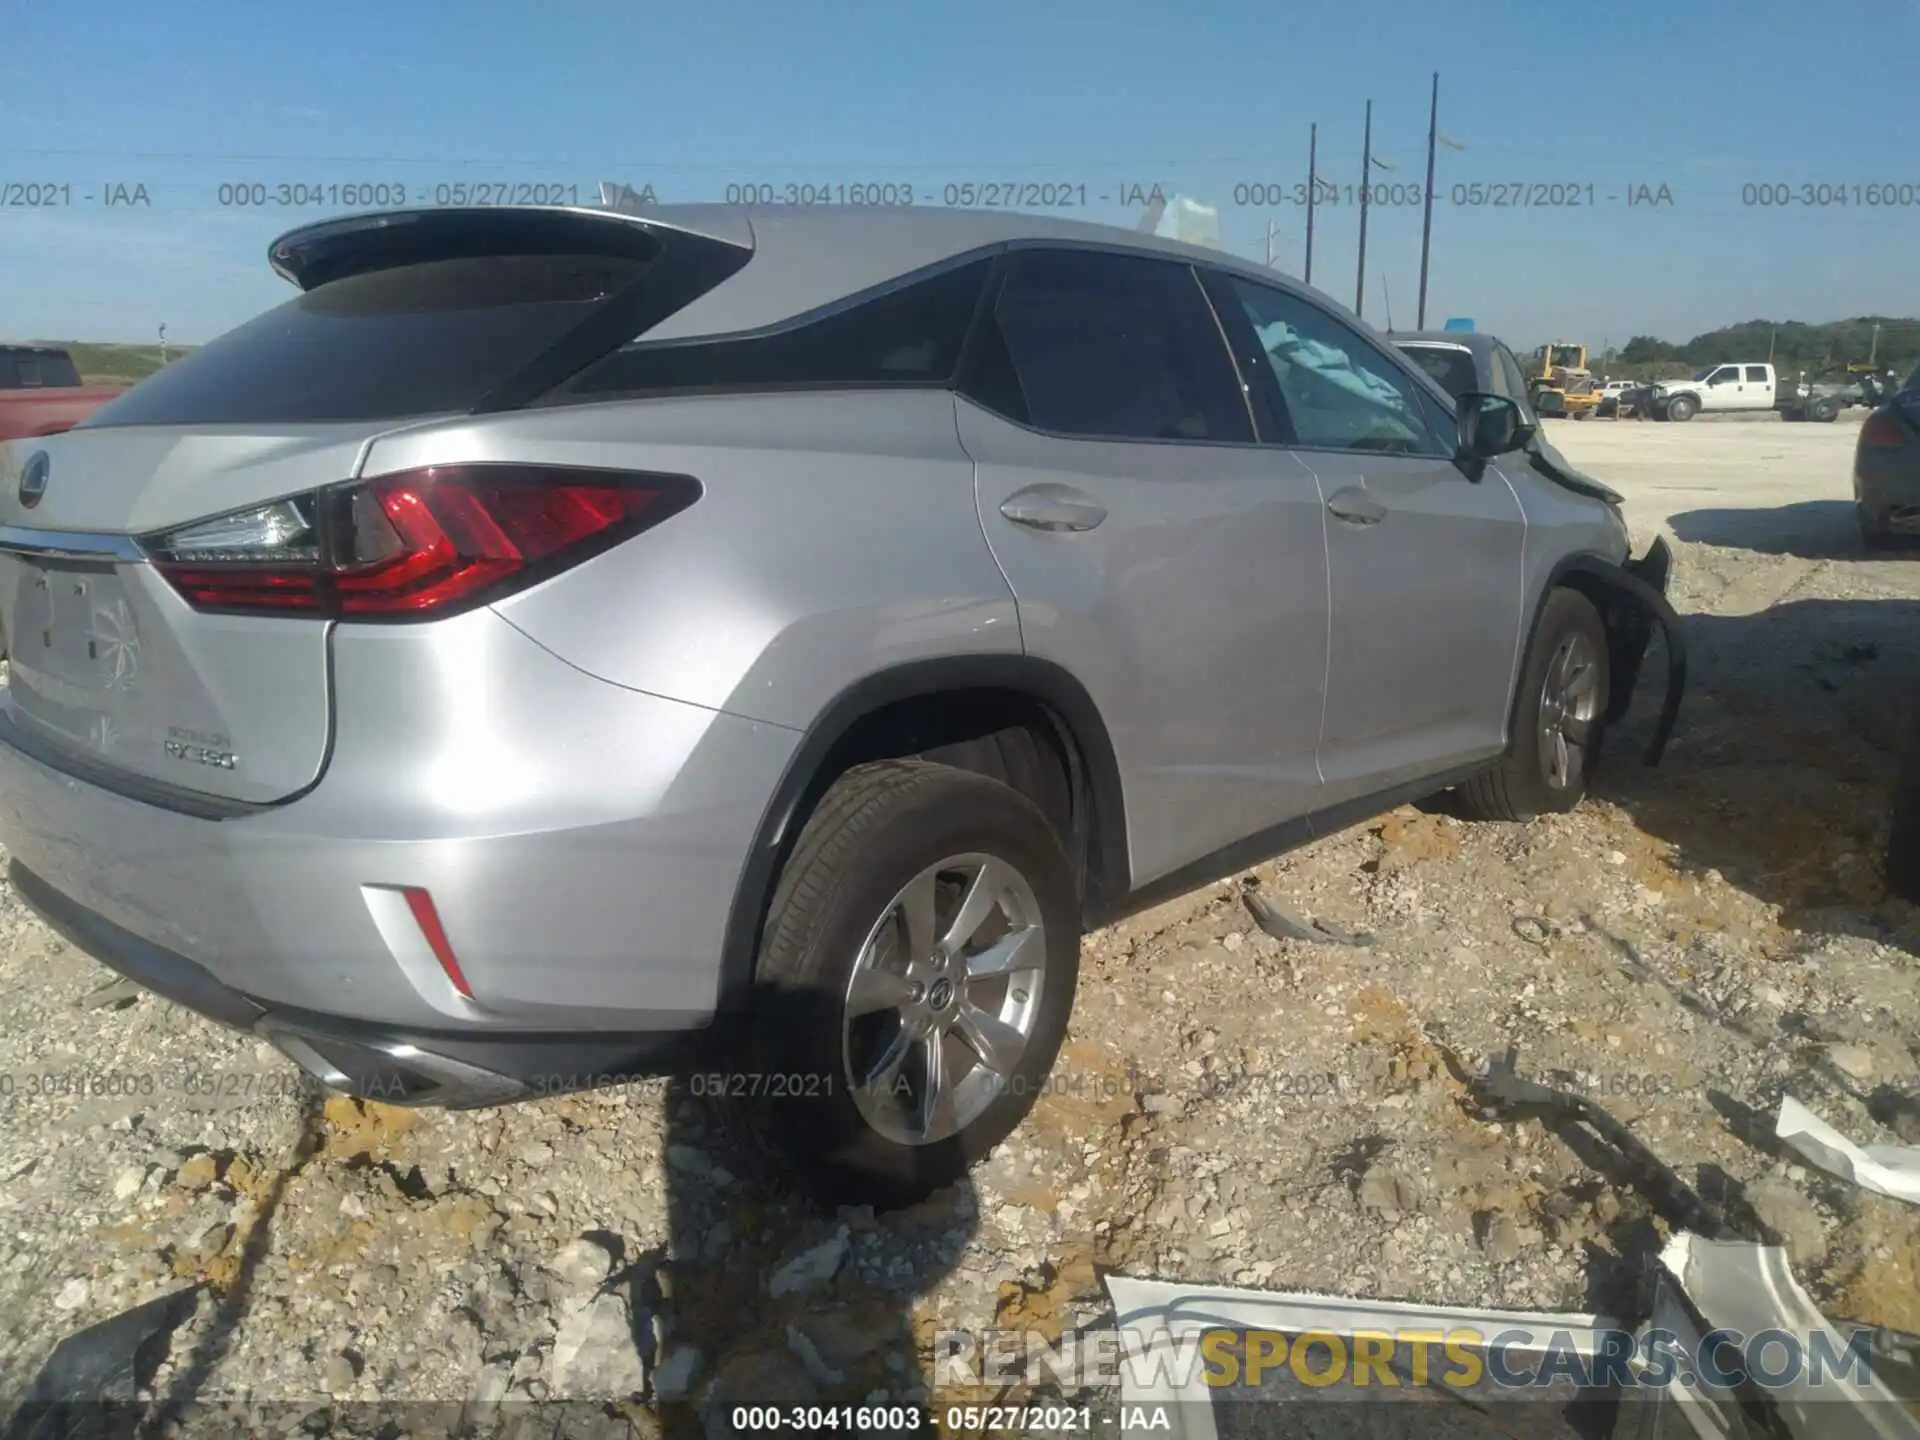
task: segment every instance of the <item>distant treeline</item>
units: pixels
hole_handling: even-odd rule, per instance
[[[1845,372],[1847,365],[1872,363],[1878,371],[1890,369],[1904,379],[1920,362],[1920,319],[1870,316],[1819,324],[1754,320],[1711,331],[1679,344],[1642,334],[1602,357],[1596,368],[1618,379],[1657,379],[1691,372],[1718,363],[1769,360],[1789,376],[1804,370],[1815,377]]]

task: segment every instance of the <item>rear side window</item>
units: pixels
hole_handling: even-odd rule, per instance
[[[952,380],[992,262],[988,258],[892,286],[883,293],[766,333],[686,342],[633,343],[598,362],[548,396],[544,403],[577,402],[619,395],[806,388],[840,388],[874,386],[947,386]]]
[[[1746,381],[1764,383],[1767,379],[1767,372],[1765,366],[1749,365],[1745,367]]]
[[[1252,423],[1226,343],[1192,268],[1176,262],[1095,252],[1021,251],[1009,257],[1008,272],[979,342],[979,355],[963,388],[972,399],[1020,423],[1067,436],[1121,440],[1252,442]]]
[[[1476,365],[1470,353],[1448,347],[1420,346],[1405,346],[1405,350],[1418,366],[1456,398],[1479,389]]]
[[[89,417],[87,427],[160,424],[319,423],[469,411],[576,330],[650,268],[643,258],[588,255],[481,255],[412,264],[332,281],[259,316],[161,371]]]

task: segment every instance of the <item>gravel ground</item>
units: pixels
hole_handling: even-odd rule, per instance
[[[1449,1054],[1471,1061],[1517,1044],[1524,1072],[1589,1091],[1702,1192],[1779,1235],[1828,1313],[1920,1332],[1920,1214],[1781,1161],[1751,1137],[1788,1089],[1861,1142],[1898,1140],[1866,1111],[1875,1087],[1920,1085],[1920,910],[1883,897],[1877,867],[1902,705],[1915,680],[1920,564],[1861,552],[1845,500],[1853,426],[1561,424],[1555,440],[1627,495],[1635,531],[1676,536],[1675,603],[1690,619],[1694,682],[1679,735],[1658,771],[1636,763],[1661,664],[1581,812],[1514,827],[1464,825],[1435,810],[1405,808],[1254,871],[1262,891],[1295,911],[1372,934],[1364,947],[1273,941],[1251,924],[1236,878],[1087,938],[1074,1028],[1050,1095],[971,1182],[904,1214],[819,1214],[795,1202],[708,1102],[661,1083],[474,1113],[407,1112],[314,1094],[275,1053],[137,992],[55,938],[0,886],[0,1396],[18,1391],[60,1335],[192,1282],[202,1285],[143,1384],[174,1403],[326,1407],[348,1429],[354,1401],[664,1396],[670,1421],[747,1400],[925,1398],[934,1332],[1101,1323],[1100,1271],[1467,1304],[1584,1309],[1619,1300],[1659,1236],[1645,1197],[1535,1124],[1493,1126],[1469,1117]],[[638,1428],[657,1431],[660,1411],[633,1408]]]

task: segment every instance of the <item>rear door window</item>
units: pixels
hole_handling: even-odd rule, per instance
[[[1745,368],[1746,380],[1750,383],[1765,383],[1768,377],[1766,367],[1758,365],[1750,365]]]
[[[642,279],[650,262],[634,256],[572,255],[480,255],[415,263],[334,280],[259,316],[161,371],[89,417],[88,426],[338,422],[469,411],[594,317],[609,300]]]
[[[1066,436],[1097,439],[1252,443],[1252,422],[1229,351],[1193,269],[1181,262],[1093,251],[1024,250],[1009,255],[1006,277],[978,340],[978,353],[961,388],[977,402],[1025,425]]]
[[[1471,353],[1448,346],[1427,346],[1412,345],[1403,347],[1416,364],[1456,398],[1479,388],[1476,367]]]
[[[1497,346],[1494,351],[1499,391],[1509,398],[1524,403],[1528,389],[1525,377],[1517,358],[1503,346]]]
[[[992,263],[990,257],[891,285],[883,292],[762,334],[657,344],[633,343],[606,357],[554,392],[544,403],[575,403],[618,395],[804,388],[948,385],[951,381]]]

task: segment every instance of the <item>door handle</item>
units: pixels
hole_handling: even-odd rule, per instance
[[[1375,525],[1387,516],[1387,508],[1372,494],[1362,487],[1350,486],[1334,493],[1326,502],[1327,510],[1341,520],[1358,525]]]
[[[1069,486],[1047,483],[1033,486],[1018,492],[1002,503],[999,513],[1014,523],[1040,530],[1059,532],[1083,532],[1096,528],[1106,517],[1108,511],[1089,496]]]

